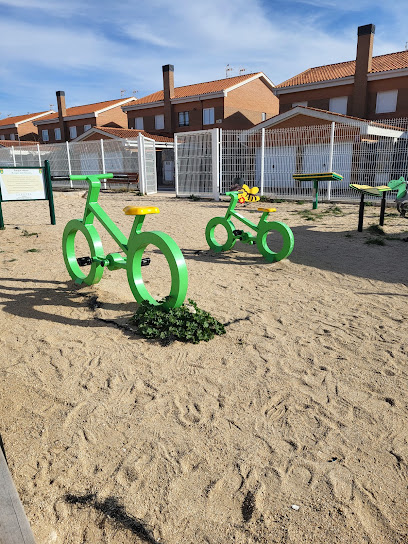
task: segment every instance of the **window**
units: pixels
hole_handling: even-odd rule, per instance
[[[155,129],[157,130],[164,129],[164,114],[160,114],[155,116]]]
[[[70,139],[73,139],[77,137],[77,127],[75,126],[71,126],[69,129],[70,135]]]
[[[266,114],[264,111],[262,114],[262,121],[265,121],[266,119]]]
[[[15,140],[15,135],[14,134],[10,134],[10,140]]]
[[[379,92],[377,93],[376,106],[376,113],[387,113],[396,111],[397,98],[398,94],[398,90],[390,90],[392,91]]]
[[[85,132],[91,129],[91,124],[88,124],[84,125],[84,132]]]
[[[3,133],[1,136],[0,134],[0,139],[3,140],[5,139],[5,135]]]
[[[42,130],[42,140],[45,142],[49,141],[49,137],[48,130]]]
[[[308,103],[307,101],[302,101],[298,102],[292,103],[292,108],[296,107],[297,106],[303,106],[307,107]]]
[[[178,114],[179,126],[189,126],[189,112],[187,111],[185,112],[179,112]]]
[[[54,136],[56,141],[59,140],[61,140],[61,129],[59,128],[55,128],[54,131]]]
[[[214,108],[204,108],[203,111],[203,124],[205,125],[214,124]]]
[[[143,117],[137,117],[139,118],[135,118],[135,123],[134,128],[138,130],[143,130],[144,128]]]
[[[347,114],[347,109],[348,97],[346,96],[340,96],[342,97],[337,97],[329,99],[329,111],[345,115]]]

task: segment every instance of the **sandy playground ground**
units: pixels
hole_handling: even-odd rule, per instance
[[[188,296],[226,325],[226,334],[196,345],[177,342],[167,346],[141,338],[125,327],[136,308],[123,271],[106,272],[99,285],[76,287],[66,273],[60,245],[63,228],[69,219],[83,216],[83,191],[55,193],[57,226],[51,226],[46,202],[10,202],[2,204],[6,229],[0,232],[0,434],[13,477],[38,544],[160,543],[165,544],[345,543],[400,544],[408,542],[407,464],[408,460],[408,284],[408,220],[401,219],[394,208],[387,208],[385,245],[364,242],[385,237],[368,232],[367,227],[378,223],[379,207],[366,207],[364,233],[357,233],[358,205],[340,204],[341,216],[330,212],[329,204],[320,204],[314,222],[306,219],[312,203],[278,203],[274,219],[286,222],[293,229],[296,245],[289,259],[268,265],[254,247],[237,243],[233,250],[219,255],[208,250],[203,229],[211,217],[225,214],[228,202],[182,200],[166,195],[140,197],[127,193],[104,192],[99,201],[127,235],[133,219],[121,211],[128,204],[155,204],[162,212],[145,220],[145,230],[162,230],[172,235],[184,252],[189,273]],[[161,257],[152,252],[152,264],[143,271],[152,291],[160,291],[169,274]],[[255,219],[256,204],[242,212]],[[104,250],[114,250],[116,246],[106,239]]]

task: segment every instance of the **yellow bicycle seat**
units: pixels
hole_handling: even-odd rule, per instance
[[[130,206],[126,206],[123,210],[126,215],[145,215],[150,214],[161,213],[160,212],[159,208],[155,207],[142,207]]]
[[[272,212],[276,212],[276,209],[274,208],[258,208],[258,211],[271,213]]]

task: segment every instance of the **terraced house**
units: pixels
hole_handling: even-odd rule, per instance
[[[375,28],[373,24],[358,27],[357,53],[355,60],[311,68],[277,85],[274,91],[279,100],[279,114],[284,113],[297,106],[306,106],[310,107],[365,119],[375,120],[408,117],[408,50],[372,57]]]
[[[39,141],[38,128],[34,125],[34,121],[41,119],[55,113],[52,109],[48,111],[33,113],[29,113],[24,115],[9,117],[0,120],[0,140],[17,141],[17,145],[19,140],[22,141]]]
[[[264,120],[274,116],[278,113],[278,100],[273,93],[274,84],[266,75],[261,72],[179,87],[174,87],[174,65],[166,65],[162,67],[163,73],[163,90],[150,94],[139,99],[134,103],[123,106],[122,110],[128,114],[128,128],[133,129],[144,130],[152,134],[160,134],[171,136],[175,133],[215,128],[236,129],[247,129]]]
[[[65,91],[57,91],[58,113],[53,112],[34,122],[35,126],[38,127],[40,142],[45,143],[59,143],[73,140],[93,127],[107,127],[126,128],[127,124],[127,119],[126,115],[122,110],[122,106],[136,101],[136,97],[125,98],[72,107],[67,108],[65,100]]]

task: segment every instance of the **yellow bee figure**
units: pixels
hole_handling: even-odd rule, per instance
[[[260,197],[256,195],[259,191],[258,187],[249,188],[246,184],[244,184],[239,192],[239,195],[238,202],[242,203],[247,202],[256,202],[260,200]]]

